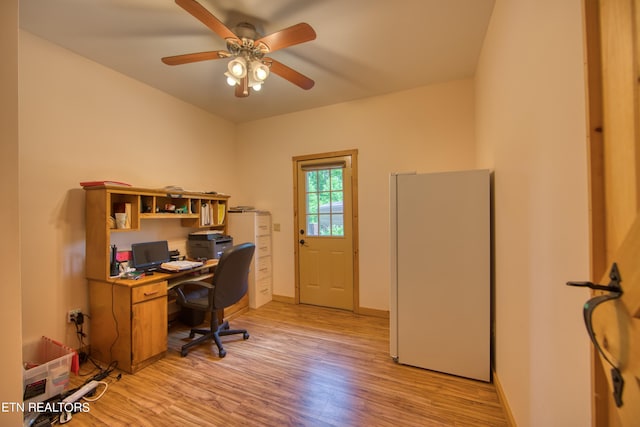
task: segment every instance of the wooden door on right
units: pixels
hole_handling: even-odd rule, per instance
[[[593,423],[597,426],[637,426],[640,418],[640,276],[638,272],[640,257],[640,220],[638,216],[640,205],[640,113],[639,102],[640,54],[640,0],[584,0],[588,88],[589,155],[591,204],[590,209],[591,226],[592,282],[605,284],[609,281],[608,273],[614,261],[620,269],[622,295],[620,299],[607,302],[594,311],[593,321],[596,338],[614,364],[618,365],[623,377],[622,405],[617,405],[613,397],[612,381],[609,363],[599,355],[593,356]]]

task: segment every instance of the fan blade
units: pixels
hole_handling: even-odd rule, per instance
[[[210,60],[214,60],[228,57],[231,55],[226,51],[209,51],[205,52],[200,52],[196,53],[184,54],[173,56],[165,57],[161,58],[162,62],[168,65],[178,65],[195,62]]]
[[[235,96],[238,97],[245,97],[249,96],[248,79],[246,76],[245,77],[241,79],[240,84],[235,85]]]
[[[270,71],[274,73],[296,85],[303,89],[308,90],[314,86],[315,82],[309,78],[287,66],[271,58],[263,58],[267,62],[271,62]]]
[[[225,40],[232,39],[240,42],[237,36],[210,12],[195,0],[175,0],[176,4],[177,4],[192,15]]]
[[[262,44],[266,47],[268,52],[272,52],[284,48],[316,39],[316,33],[310,25],[306,23],[300,23],[268,35],[256,40],[255,45],[258,46]]]

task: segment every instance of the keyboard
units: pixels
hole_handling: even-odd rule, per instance
[[[181,260],[179,261],[172,261],[166,262],[161,264],[160,269],[171,272],[177,272],[191,269],[202,266],[204,262],[196,261]]]

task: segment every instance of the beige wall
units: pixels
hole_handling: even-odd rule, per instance
[[[22,341],[21,308],[20,247],[20,234],[19,180],[18,157],[19,153],[18,122],[18,0],[5,0],[0,3],[0,51],[2,55],[0,66],[0,139],[0,189],[4,206],[0,214],[0,221],[2,225],[2,244],[0,254],[3,264],[1,279],[2,283],[2,298],[0,298],[0,325],[2,325],[2,342],[3,350],[0,354],[0,403],[22,402],[22,373],[21,369],[22,357],[21,351]],[[22,413],[3,407],[0,417],[0,425],[22,425]]]
[[[243,186],[237,201],[272,211],[273,222],[281,224],[281,231],[273,234],[274,268],[274,294],[294,297],[293,181],[292,156],[358,148],[359,169],[360,281],[360,305],[365,308],[389,310],[389,173],[410,171],[427,172],[473,168],[475,160],[474,99],[472,80],[461,80],[398,93],[320,108],[239,125],[238,130],[239,157],[238,170],[243,178]]]
[[[495,170],[495,315],[496,323],[495,368],[518,426],[590,426],[589,342],[582,318],[582,305],[588,298],[588,291],[564,286],[567,280],[586,280],[589,276],[588,239],[588,217],[585,107],[582,42],[581,4],[579,0],[539,0],[517,1],[497,0],[476,75],[476,112],[479,166]]]
[[[74,329],[64,321],[68,309],[79,308],[88,313],[88,296],[84,270],[84,193],[79,185],[80,181],[108,179],[127,182],[136,186],[158,188],[168,185],[178,185],[190,190],[236,193],[234,140],[236,127],[230,123],[25,32],[20,31],[20,207],[22,226],[21,240],[23,300],[22,315],[24,344],[28,347],[43,334],[77,347]],[[175,233],[176,224],[170,222],[161,225],[143,223],[143,230],[153,228],[160,233]],[[129,241],[149,239],[143,231],[126,233]]]

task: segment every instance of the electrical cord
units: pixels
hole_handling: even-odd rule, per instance
[[[85,362],[88,357],[88,353],[84,350],[86,347],[86,343],[83,341],[86,336],[83,330],[84,320],[85,322],[85,317],[90,317],[87,315],[80,312],[72,319],[76,329],[76,335],[78,339],[79,343],[79,350],[80,363]]]
[[[82,399],[85,401],[90,402],[94,402],[100,399],[105,393],[108,388],[109,384],[107,382],[103,381],[98,381],[99,385],[104,385],[104,389],[100,392],[100,394],[95,397],[88,397],[84,396]]]
[[[117,318],[115,312],[114,300],[115,296],[114,294],[115,286],[118,281],[118,278],[111,283],[111,310],[113,319],[115,324],[115,328],[116,336],[113,341],[111,345],[109,350],[110,356],[110,360],[113,360],[113,348],[120,336],[119,331],[119,327]]]
[[[86,379],[85,384],[93,380],[98,381],[100,381],[110,376],[113,371],[117,368],[117,361],[114,361],[109,364],[107,368],[103,370],[100,367],[100,372],[96,374],[87,380]],[[120,380],[122,374],[118,374],[116,378],[118,380]]]
[[[95,368],[102,372],[102,367],[92,358],[88,352],[84,351],[87,347],[87,345],[84,340],[86,337],[86,333],[84,333],[83,329],[85,321],[85,318],[90,318],[90,316],[81,312],[80,311],[72,321],[76,328],[76,333],[79,343],[79,352],[80,362],[81,366],[84,362],[91,361]],[[90,372],[86,374],[79,373],[80,376],[89,375]]]
[[[89,354],[81,350],[80,354],[85,356],[81,358],[81,363],[87,361],[91,361],[94,366],[99,372],[87,380],[85,384],[93,380],[99,381],[110,375],[117,366],[117,361],[112,361],[105,370],[89,355]],[[86,317],[90,318],[90,316],[79,312],[72,320],[76,328],[76,334],[80,345],[80,349],[86,348],[86,343],[83,341],[86,336],[83,330],[84,321]],[[118,374],[117,380],[121,379],[121,374]]]

